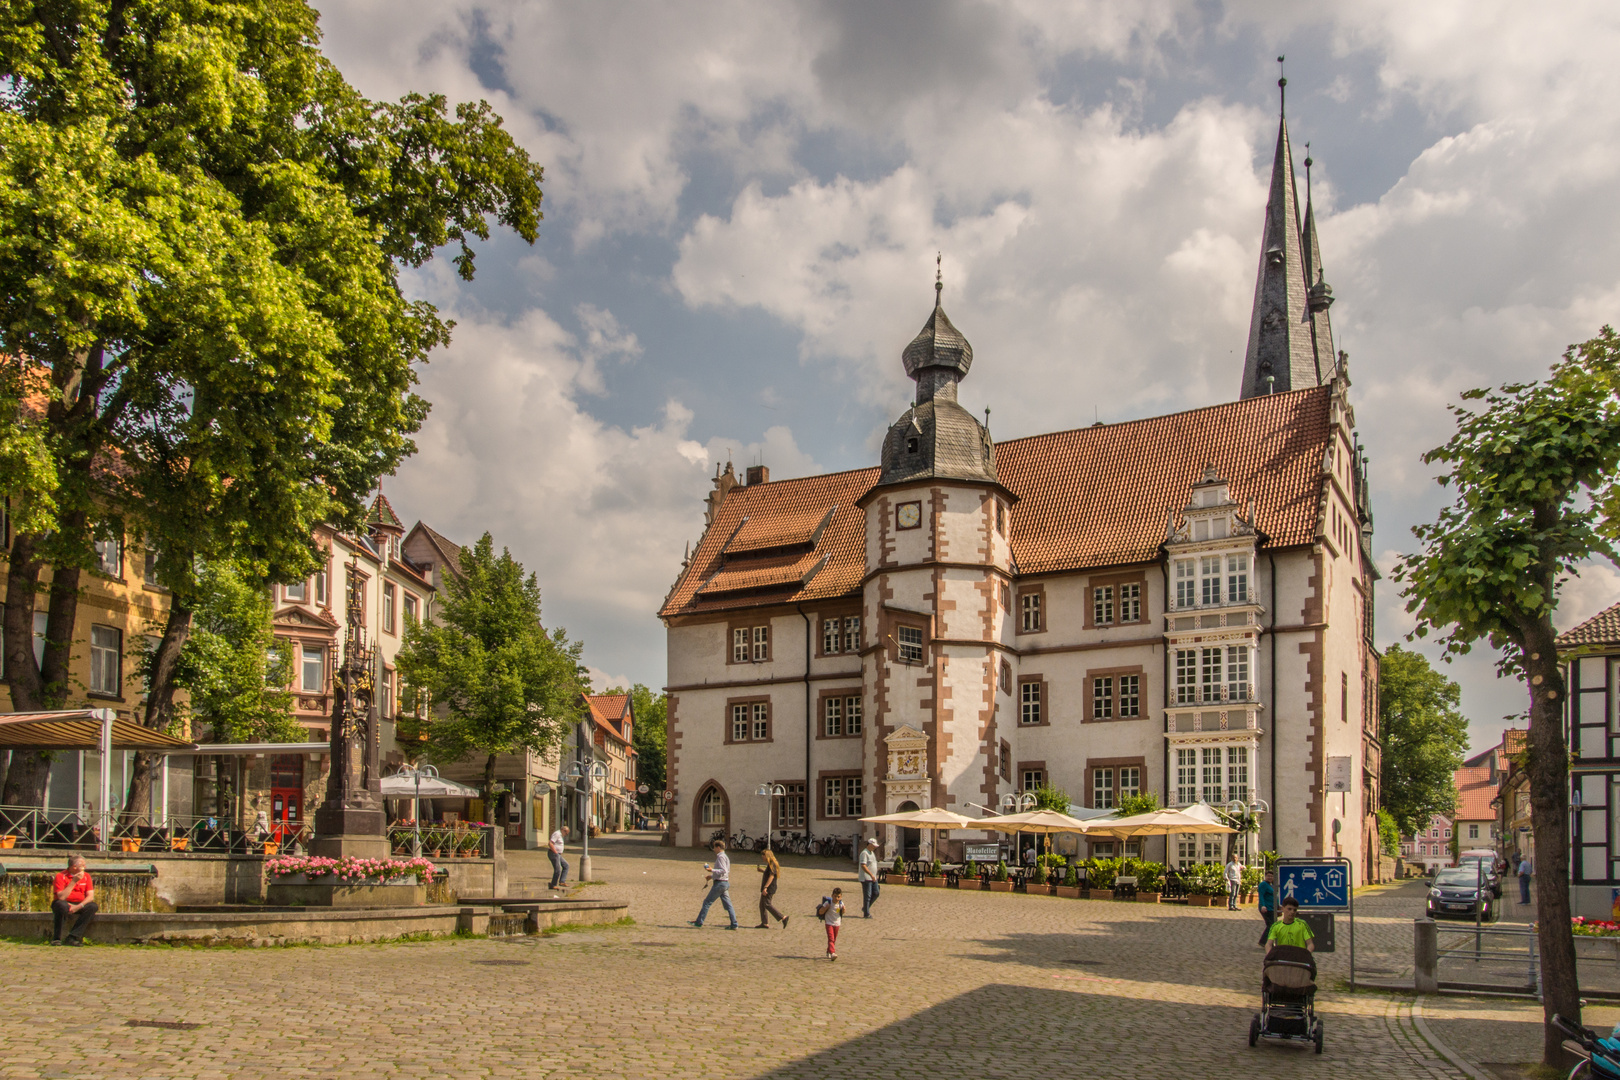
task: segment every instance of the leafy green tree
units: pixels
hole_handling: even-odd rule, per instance
[[[496,557],[491,535],[486,532],[474,546],[462,550],[459,577],[450,574],[434,621],[409,624],[396,663],[403,679],[432,703],[432,717],[423,726],[425,757],[442,762],[464,761],[478,754],[485,755],[484,795],[493,804],[496,756],[527,751],[544,754],[560,746],[570,727],[584,716],[581,697],[590,687],[581,659],[582,644],[570,641],[562,628],[547,632],[541,624],[541,597],[538,583],[505,549]]]
[[[174,678],[176,686],[187,693],[188,703],[175,710],[175,720],[191,719],[194,729],[206,728],[213,742],[290,742],[304,739],[304,730],[293,717],[293,695],[288,688],[291,659],[276,650],[272,626],[273,607],[267,589],[244,578],[236,568],[218,562],[201,568],[198,602]],[[148,673],[159,648],[152,642],[141,653],[142,669]]]
[[[47,708],[63,701],[80,574],[89,563],[92,532],[108,514],[122,517],[164,553],[159,572],[176,601],[155,662],[146,723],[163,726],[198,587],[190,572],[195,560],[236,562],[252,577],[290,580],[308,571],[313,525],[357,521],[364,495],[410,451],[427,405],[412,392],[414,369],[451,329],[430,305],[405,299],[398,275],[454,241],[461,276],[474,273],[469,239],[487,237],[491,218],[532,241],[538,232],[541,174],[484,103],[457,105],[413,94],[396,103],[367,101],[320,53],[316,12],[301,0],[116,0],[111,3],[9,4],[0,18],[0,354],[21,358],[40,439],[55,469],[55,521],[22,528],[13,539],[5,615],[6,639],[19,642],[6,674],[16,708]],[[33,663],[28,623],[44,568],[52,570],[44,665]],[[6,800],[38,803],[46,764],[25,760],[8,775]]]
[[[1032,791],[1035,798],[1034,810],[1052,810],[1066,815],[1072,802],[1067,792],[1060,788],[1044,783]]]
[[[1568,752],[1561,726],[1567,688],[1559,667],[1553,618],[1560,588],[1585,560],[1600,556],[1620,565],[1614,542],[1620,534],[1620,338],[1606,325],[1595,339],[1570,347],[1544,380],[1466,392],[1465,401],[1485,403],[1480,411],[1455,405],[1457,433],[1424,459],[1450,468],[1440,482],[1455,491],[1454,503],[1442,510],[1435,523],[1414,529],[1423,551],[1402,560],[1395,575],[1407,583],[1408,609],[1418,616],[1417,635],[1437,631],[1448,654],[1466,653],[1481,639],[1498,651],[1500,674],[1527,679],[1530,702],[1527,765],[1537,866],[1538,935],[1543,964],[1544,1064],[1563,1064],[1562,1035],[1549,1021],[1554,1013],[1578,1020],[1579,1003],[1568,894]]]
[[[1403,835],[1414,835],[1427,826],[1432,814],[1454,816],[1456,805],[1455,770],[1460,767],[1468,746],[1467,721],[1459,710],[1460,688],[1457,683],[1434,669],[1425,656],[1395,644],[1382,657],[1379,678],[1379,699],[1383,803]]]
[[[1142,792],[1135,794],[1121,794],[1114,810],[1114,817],[1126,817],[1144,813],[1149,813],[1161,809],[1157,794],[1152,792]]]
[[[636,683],[628,690],[620,686],[602,692],[606,694],[629,694],[634,715],[633,747],[636,752],[638,783],[646,785],[650,790],[645,796],[638,793],[638,801],[645,806],[662,806],[662,792],[665,787],[667,772],[667,695],[653,691],[643,684]]]
[[[1399,855],[1399,847],[1401,832],[1392,814],[1387,809],[1381,808],[1377,811],[1377,824],[1380,848],[1382,854],[1393,857]]]

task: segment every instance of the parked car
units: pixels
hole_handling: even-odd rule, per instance
[[[1485,921],[1493,921],[1498,913],[1490,886],[1481,884],[1474,866],[1441,868],[1434,878],[1428,894],[1427,911],[1430,918],[1474,918],[1476,902],[1479,906],[1479,917]]]
[[[1501,897],[1503,889],[1499,868],[1501,864],[1496,853],[1488,849],[1476,849],[1460,853],[1458,867],[1477,873],[1490,885],[1492,895],[1497,898]]]

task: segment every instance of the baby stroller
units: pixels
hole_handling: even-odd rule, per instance
[[[1252,1018],[1249,1033],[1249,1046],[1255,1046],[1261,1037],[1283,1041],[1313,1042],[1317,1055],[1323,1050],[1323,1024],[1314,1011],[1316,967],[1313,954],[1304,947],[1276,946],[1264,959],[1261,1012]]]
[[[1566,1035],[1565,1048],[1575,1052],[1582,1059],[1569,1074],[1570,1080],[1620,1080],[1620,1040],[1614,1037],[1602,1038],[1590,1029],[1555,1014],[1552,1022]]]

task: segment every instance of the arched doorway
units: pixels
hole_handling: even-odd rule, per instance
[[[902,858],[908,862],[918,859],[920,855],[920,843],[921,831],[917,829],[902,827],[899,830],[899,848]],[[916,803],[908,800],[900,805],[897,812],[913,812],[919,809]]]
[[[694,847],[707,847],[716,835],[724,839],[728,834],[729,816],[729,800],[723,787],[711,780],[700,787],[698,796],[693,806],[694,827],[692,843]]]

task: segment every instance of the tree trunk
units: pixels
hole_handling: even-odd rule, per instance
[[[1565,742],[1563,715],[1566,687],[1559,665],[1550,614],[1524,627],[1524,666],[1530,685],[1531,700],[1527,756],[1534,843],[1538,943],[1541,963],[1544,1017],[1543,1064],[1563,1070],[1574,1063],[1562,1046],[1564,1036],[1550,1021],[1555,1014],[1579,1023],[1580,1005],[1569,896],[1568,747]]]
[[[495,783],[496,755],[492,753],[487,756],[486,762],[483,791],[485,804],[485,814],[493,820],[494,814],[495,797],[494,792]]]
[[[69,665],[72,651],[81,571],[76,567],[55,566],[50,586],[43,663],[36,663],[33,651],[33,613],[42,563],[37,556],[39,537],[23,533],[14,539],[11,556],[4,616],[7,647],[7,683],[14,711],[42,711],[62,708],[71,688]],[[43,807],[53,758],[50,752],[14,752],[0,800],[0,805]],[[87,517],[81,512],[64,516],[64,530],[83,529]]]
[[[176,673],[181,652],[190,632],[193,614],[191,607],[177,595],[172,595],[164,633],[152,658],[148,684],[148,695],[142,719],[143,726],[156,730],[166,729],[172,720]],[[126,823],[151,814],[151,797],[156,767],[163,757],[143,751],[136,751],[123,816]]]

